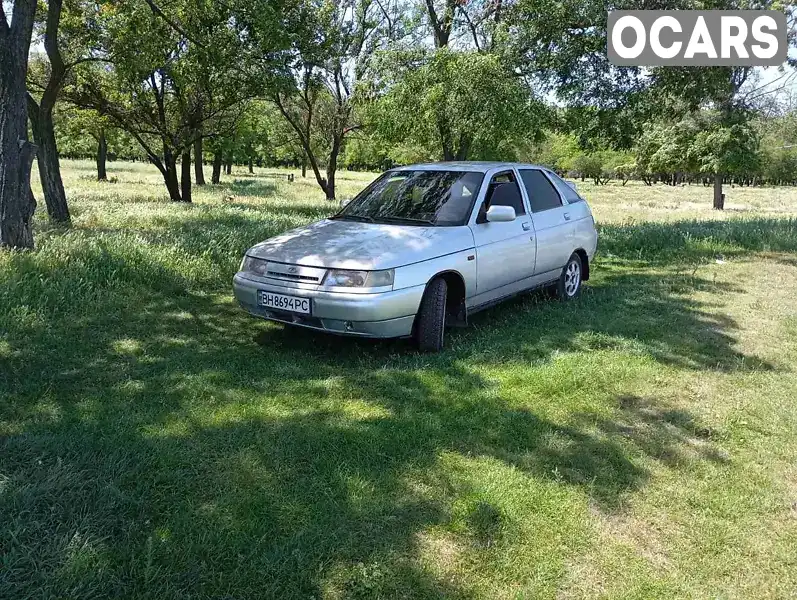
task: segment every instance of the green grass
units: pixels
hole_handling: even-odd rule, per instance
[[[0,253],[0,598],[784,598],[797,596],[797,302],[797,189],[728,189],[730,211],[722,215],[710,210],[710,190],[701,187],[583,186],[601,228],[600,254],[581,300],[564,306],[533,294],[479,314],[467,330],[452,330],[440,355],[419,355],[404,341],[374,342],[331,337],[254,320],[234,306],[230,281],[244,250],[259,240],[333,211],[310,180],[289,182],[237,171],[225,184],[197,190],[193,207],[170,204],[154,168],[112,163],[118,184],[95,184],[89,163],[64,164],[75,227],[65,231],[38,220],[35,253]],[[353,194],[375,175],[342,173],[343,194]]]

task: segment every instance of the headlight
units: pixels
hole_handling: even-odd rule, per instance
[[[239,271],[247,272],[263,276],[267,275],[266,274],[268,263],[266,260],[250,256],[244,256],[240,266]]]
[[[394,279],[394,270],[371,271],[338,270],[334,269],[328,272],[324,280],[324,287],[364,287],[366,288],[392,286]]]

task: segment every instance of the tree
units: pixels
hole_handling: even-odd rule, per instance
[[[96,111],[89,109],[82,109],[66,102],[62,102],[57,105],[53,115],[53,122],[60,156],[72,158],[91,158],[97,163],[97,181],[107,181],[107,161],[119,158],[135,160],[146,160],[146,157],[135,139],[125,132],[117,128],[109,118],[100,116]]]
[[[30,173],[36,147],[27,140],[27,123],[26,80],[28,68],[28,58],[32,35],[36,6],[35,0],[14,0],[10,25],[3,4],[0,4],[0,246],[23,248],[33,248],[32,218],[35,208],[35,201],[30,190]]]
[[[714,209],[724,209],[724,195],[721,190],[724,178],[730,175],[750,176],[759,169],[759,157],[758,153],[759,139],[748,118],[742,117],[735,122],[731,121],[729,116],[713,112],[705,115],[703,127],[697,132],[690,153],[699,164],[701,172],[711,174],[714,180]]]
[[[531,147],[527,155],[520,157],[524,160],[546,166],[558,173],[563,174],[573,169],[573,159],[580,154],[577,138],[569,134],[551,132],[546,132],[543,140]]]
[[[102,117],[92,110],[85,110],[64,103],[53,113],[53,127],[55,136],[59,141],[60,155],[94,156],[97,166],[97,181],[107,181],[107,160],[109,148],[108,137],[112,135],[113,129],[107,118]]]
[[[559,105],[563,107],[563,129],[576,135],[582,149],[592,151],[604,148],[627,149],[634,145],[650,106],[645,103],[647,84],[644,71],[635,67],[616,67],[609,63],[607,55],[607,10],[653,8],[639,1],[616,3],[573,0],[518,0],[507,5],[504,20],[506,34],[502,52],[505,62],[518,72],[532,79],[537,87],[555,97]],[[679,8],[680,0],[669,4],[666,8]]]
[[[588,178],[592,179],[596,185],[605,185],[614,175],[613,167],[607,167],[605,154],[598,152],[593,153],[581,153],[574,157],[572,163],[572,168],[575,173],[583,179]]]
[[[27,104],[34,140],[38,147],[37,158],[42,189],[50,220],[61,223],[70,223],[70,216],[60,170],[60,165],[53,120],[53,112],[69,73],[75,66],[95,58],[92,41],[96,33],[95,20],[89,17],[92,6],[87,7],[79,0],[47,0],[43,23],[40,27],[47,60],[39,57],[29,70]]]
[[[254,94],[255,78],[241,44],[241,32],[227,4],[216,3],[199,5],[188,0],[170,3],[168,14],[151,0],[124,2],[105,0],[101,13],[101,45],[108,57],[108,66],[84,65],[68,95],[71,100],[80,106],[94,109],[132,136],[141,146],[149,159],[161,173],[172,201],[191,202],[191,151],[196,141],[229,129],[240,113],[242,102]],[[179,176],[177,168],[178,156],[182,162]]]
[[[486,52],[495,50],[501,32],[498,27],[502,20],[505,11],[504,0],[480,1],[469,2],[458,0],[424,0],[423,10],[426,14],[429,27],[428,33],[433,40],[435,49],[450,47],[461,49],[473,49]],[[426,37],[426,31],[421,36]]]
[[[347,135],[362,127],[354,118],[354,98],[368,58],[395,30],[396,6],[388,2],[376,2],[372,0],[346,0],[334,3],[321,0],[307,0],[299,6],[300,17],[294,25],[288,76],[282,78],[282,85],[268,96],[293,130],[319,185],[329,200],[335,199],[336,191],[335,177],[340,155],[344,149]],[[325,164],[326,170],[325,177],[320,172]]]
[[[507,71],[495,55],[476,52],[458,52],[443,48],[432,53],[410,56],[391,56],[385,72],[384,95],[379,99],[371,120],[385,139],[393,143],[410,142],[426,149],[443,160],[502,159],[514,158],[517,147],[522,141],[540,138],[546,115],[542,103],[536,99],[524,80]]]

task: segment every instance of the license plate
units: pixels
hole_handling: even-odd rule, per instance
[[[272,293],[264,291],[260,291],[258,300],[261,307],[277,309],[278,310],[307,314],[311,314],[311,303],[310,299]]]

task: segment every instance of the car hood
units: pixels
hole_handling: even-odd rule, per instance
[[[246,254],[276,262],[328,268],[339,268],[369,270],[388,269],[419,262],[471,248],[475,245],[469,227],[429,227],[366,223],[326,219],[321,221],[289,231],[261,243],[250,249]]]

